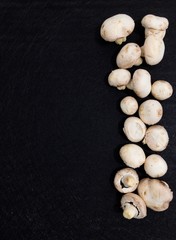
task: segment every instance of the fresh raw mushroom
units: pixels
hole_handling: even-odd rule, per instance
[[[142,64],[141,52],[141,48],[135,43],[128,43],[121,49],[117,56],[116,61],[118,67],[123,69],[127,69],[132,67],[133,65],[138,66],[141,64]]]
[[[173,198],[173,193],[170,188],[168,184],[166,182],[156,179],[145,178],[141,180],[138,186],[138,193],[142,199],[143,199],[146,204],[148,208],[152,209],[152,210],[160,212],[161,211],[166,211],[164,210],[168,209],[169,205]]]
[[[139,69],[134,72],[132,79],[127,86],[127,88],[134,91],[138,97],[143,98],[144,98],[150,94],[151,90],[151,77],[150,73],[146,70],[143,69]]]
[[[134,169],[130,168],[125,168],[118,171],[117,172],[114,179],[114,185],[117,190],[122,193],[126,193],[135,191],[137,187],[139,182],[139,178],[137,173]]]
[[[132,96],[128,96],[124,98],[123,98],[120,103],[120,107],[124,114],[125,113],[127,115],[133,115],[138,109],[138,104],[137,100],[133,97]]]
[[[145,171],[150,177],[155,178],[161,177],[165,175],[168,169],[167,163],[166,162],[160,155],[156,154],[152,154],[148,156],[145,161],[144,165],[144,169]]]
[[[128,36],[133,32],[135,25],[134,20],[129,16],[125,14],[117,14],[105,20],[101,26],[100,33],[101,37],[106,41],[112,42],[116,42],[117,44],[121,44],[125,41],[126,41],[127,36]]]
[[[142,198],[136,194],[132,193],[127,193],[123,195],[121,199],[121,206],[123,210],[123,214],[124,218],[129,219],[135,218],[137,219],[141,219],[147,216],[147,210],[146,205]]]
[[[173,93],[173,89],[170,83],[164,80],[159,80],[155,81],[152,85],[151,94],[152,92],[153,97],[154,97],[159,100],[165,100],[171,97]]]
[[[108,81],[109,85],[115,87],[119,90],[124,90],[131,79],[131,74],[128,70],[124,69],[116,69],[114,70],[110,73],[108,77]]]
[[[151,126],[147,129],[146,134],[143,141],[143,144],[147,144],[147,145],[151,150],[156,151],[163,151],[167,146],[169,142],[169,137],[167,131],[163,126],[159,125],[154,125],[152,126]]]

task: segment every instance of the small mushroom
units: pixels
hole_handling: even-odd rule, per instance
[[[122,193],[126,193],[135,191],[137,187],[139,182],[139,178],[137,173],[134,169],[130,168],[126,168],[119,170],[116,174],[114,180],[114,185],[117,190]]]
[[[146,131],[146,127],[144,123],[137,117],[129,117],[125,120],[124,125],[124,126],[123,130],[127,138],[132,142],[139,142],[144,138]]]
[[[147,145],[151,150],[156,151],[163,151],[167,146],[169,142],[169,138],[168,134],[166,130],[163,126],[159,125],[153,125],[155,126],[151,126],[147,129],[146,134],[143,141],[143,144],[147,144]]]
[[[139,107],[138,114],[139,112],[139,116],[144,123],[150,125],[152,125],[158,123],[161,119],[163,115],[163,108],[159,101],[151,99],[144,101]]]
[[[141,219],[147,216],[147,210],[146,205],[142,198],[136,194],[132,193],[127,193],[123,195],[121,199],[121,206],[123,210],[123,214],[124,218],[129,219],[135,218],[137,219]]]
[[[160,155],[156,154],[152,154],[148,156],[145,161],[144,165],[144,169],[145,171],[150,177],[155,178],[161,177],[165,175],[168,169],[167,163],[166,162]]]
[[[120,103],[120,107],[123,112],[124,113],[128,115],[133,115],[138,109],[138,104],[137,100],[133,97],[132,96],[128,96],[124,98],[123,98]]]
[[[163,58],[165,50],[165,45],[163,40],[159,38],[157,38],[152,35],[149,35],[145,40],[144,44],[141,49],[142,53],[142,55],[145,59],[146,63],[150,65],[155,65],[159,63]]]
[[[109,85],[115,87],[119,90],[124,90],[129,82],[131,78],[131,74],[128,70],[124,69],[118,69],[114,70],[110,73],[108,77],[108,81]]]
[[[168,209],[169,205],[173,198],[173,193],[166,182],[156,179],[145,178],[141,180],[138,186],[138,193],[142,199],[143,199],[146,204],[148,208],[152,209],[152,210],[160,212],[161,211],[166,211],[164,210]]]
[[[138,66],[142,63],[141,52],[141,48],[135,43],[128,43],[121,49],[117,56],[116,61],[118,67],[121,68],[125,69],[130,68],[134,65]]]
[[[173,93],[173,89],[170,83],[164,80],[159,80],[155,81],[152,85],[152,87],[151,92],[154,97],[159,100],[165,100],[171,97]]]
[[[127,86],[127,88],[134,91],[138,97],[143,98],[144,98],[150,94],[151,90],[151,77],[150,73],[146,70],[143,69],[139,69],[134,72],[132,79]]]
[[[135,25],[134,20],[129,16],[125,14],[117,14],[105,20],[101,26],[100,33],[101,37],[106,41],[112,42],[116,42],[118,44],[122,44],[122,42],[126,41],[127,36],[128,36],[133,32]]]
[[[129,143],[131,144],[126,144],[120,148],[119,154],[124,163],[128,166],[133,168],[137,168],[144,164],[146,157],[144,152],[142,148],[139,146],[135,144],[133,144]]]

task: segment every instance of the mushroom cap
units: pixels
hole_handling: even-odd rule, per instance
[[[125,144],[125,145],[121,147],[119,153],[121,158],[126,165],[133,168],[137,168],[141,166],[145,161],[146,157],[144,152],[142,148],[139,146],[138,145],[129,143],[130,144]]]
[[[146,38],[151,35],[153,35],[155,37],[162,39],[165,37],[166,31],[167,30],[158,30],[150,28],[145,28],[145,38]]]
[[[137,173],[134,169],[130,168],[126,168],[119,170],[116,174],[114,180],[114,185],[117,190],[122,193],[126,193],[135,191],[137,187],[139,182],[139,178]],[[132,186],[128,186],[128,187],[123,183],[123,179],[127,178],[128,177],[129,177],[133,179],[133,183]]]
[[[117,67],[125,69],[130,68],[137,63],[137,62],[141,55],[141,48],[135,43],[129,43],[122,47],[122,48],[118,54],[116,59]]]
[[[165,50],[165,45],[163,40],[159,38],[157,38],[152,35],[149,35],[145,40],[143,48],[143,54],[145,58],[146,63],[150,65],[155,65],[159,63],[163,58]]]
[[[139,69],[134,72],[132,79],[127,86],[127,88],[129,88],[135,92],[138,97],[143,98],[144,98],[150,94],[151,90],[151,77],[150,73],[146,70],[142,69]]]
[[[144,165],[144,169],[145,171],[150,177],[155,178],[162,177],[167,172],[168,168],[166,161],[159,155],[157,154],[152,154],[148,156],[145,161]]]
[[[147,206],[148,207],[155,211],[159,211],[158,212],[168,209],[169,205],[173,198],[173,193],[166,182],[156,179],[145,178],[141,180],[138,186],[138,193],[142,199],[143,199]]]
[[[152,87],[151,92],[154,97],[159,100],[165,100],[172,96],[173,92],[173,90],[172,85],[168,82],[164,80],[159,80],[155,81],[152,85]]]
[[[135,25],[134,20],[129,16],[125,14],[119,14],[115,15],[106,19],[101,26],[100,33],[101,37],[106,41],[113,42],[117,40],[118,38],[122,38],[126,37],[131,34],[134,29]]]
[[[133,97],[132,96],[128,96],[124,98],[123,98],[120,103],[120,107],[123,112],[128,115],[133,115],[138,109],[138,104],[137,100]]]
[[[150,14],[149,14],[145,16],[144,16],[141,22],[142,26],[145,28],[150,28],[158,30],[166,30],[168,28],[169,24],[169,22],[167,18],[154,15]]]
[[[143,137],[144,138],[146,131],[146,127],[145,125],[140,118],[136,117],[129,117],[125,120],[124,125],[124,126],[123,130],[127,138],[132,142],[138,142],[142,141]]]
[[[128,70],[124,69],[117,69],[113,70],[109,75],[108,78],[108,82],[110,86],[116,87],[120,90],[122,90],[126,88],[126,86],[129,82],[131,78],[131,74]]]
[[[147,129],[145,137],[143,141],[144,144],[148,144],[147,145],[151,150],[156,151],[163,151],[167,146],[169,142],[169,138],[168,134],[166,130],[163,126],[159,125],[153,125],[155,126],[151,126]]]
[[[158,123],[161,119],[163,115],[163,108],[159,101],[151,99],[144,101],[139,107],[138,114],[139,112],[139,116],[144,123],[150,125],[152,125]]]
[[[136,194],[132,193],[127,193],[123,195],[121,199],[121,206],[123,210],[125,209],[127,204],[132,204],[137,209],[138,213],[134,218],[139,219],[141,219],[147,216],[147,210],[146,205],[142,198]]]

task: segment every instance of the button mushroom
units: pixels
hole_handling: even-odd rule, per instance
[[[124,125],[124,126],[123,130],[127,138],[132,142],[139,142],[144,138],[146,131],[146,127],[144,123],[137,117],[129,117],[125,120]]]
[[[138,186],[138,193],[144,201],[146,203],[147,207],[155,211],[159,211],[158,212],[168,209],[169,205],[173,198],[173,193],[166,182],[156,179],[145,178],[141,180]]]
[[[151,150],[156,151],[163,151],[167,146],[169,142],[169,138],[168,134],[166,130],[163,126],[159,125],[153,125],[155,126],[151,126],[147,129],[146,134],[143,141],[144,144],[148,144],[147,145]]]
[[[118,67],[121,68],[125,69],[130,68],[134,65],[138,66],[139,65],[142,63],[141,52],[141,48],[135,43],[128,43],[121,49],[117,56],[116,61]]]
[[[150,94],[151,90],[151,77],[150,73],[146,70],[142,69],[139,69],[134,72],[132,79],[127,86],[127,88],[133,90],[139,98],[144,98]]]
[[[119,90],[124,90],[129,82],[131,78],[131,74],[128,70],[124,69],[118,69],[114,70],[110,73],[108,77],[108,81],[109,85],[115,87]]]
[[[139,178],[137,173],[134,169],[130,168],[126,168],[119,170],[116,174],[114,180],[114,185],[117,190],[122,193],[126,193],[135,191],[137,187],[139,182]]]
[[[133,97],[132,96],[128,96],[124,98],[123,98],[120,103],[120,107],[123,112],[124,113],[128,115],[133,115],[138,109],[138,104],[137,100]]]
[[[161,119],[163,115],[163,108],[159,101],[151,99],[144,101],[139,107],[138,114],[139,112],[139,116],[144,123],[150,125],[152,125],[158,123]]]
[[[123,146],[120,149],[119,153],[121,158],[126,165],[133,168],[137,168],[144,164],[146,157],[144,152],[142,148],[139,146],[135,144],[127,144]]]
[[[128,36],[133,32],[135,25],[134,20],[129,16],[125,14],[117,14],[105,20],[101,26],[100,33],[101,37],[106,41],[113,42],[117,42],[115,43],[120,44],[125,41],[126,41],[127,36]]]
[[[137,219],[141,219],[147,216],[147,210],[146,205],[142,198],[136,194],[132,193],[127,193],[123,195],[121,199],[121,206],[123,210],[123,214],[124,218],[129,219],[135,218]]]
[[[145,161],[144,165],[144,169],[145,171],[150,177],[155,178],[162,177],[167,172],[168,168],[166,161],[159,155],[157,154],[152,154],[148,156]]]
[[[154,97],[159,100],[165,100],[171,97],[173,93],[173,89],[170,83],[164,80],[159,80],[155,81],[152,85],[152,87],[151,92]]]

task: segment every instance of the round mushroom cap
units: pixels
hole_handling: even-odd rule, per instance
[[[143,48],[143,54],[145,58],[146,63],[150,65],[155,65],[159,63],[163,58],[165,50],[165,45],[163,40],[159,38],[157,38],[152,35],[149,35],[145,40]]]
[[[152,125],[158,123],[161,119],[163,115],[163,108],[159,101],[151,99],[144,101],[139,107],[139,116],[141,119],[145,124]]]
[[[130,168],[126,168],[119,170],[116,174],[114,180],[114,185],[117,190],[122,193],[126,193],[135,191],[137,187],[139,182],[139,178],[137,173],[134,169]]]
[[[129,82],[131,78],[131,74],[128,70],[124,69],[117,69],[113,70],[109,75],[108,78],[108,82],[110,86],[117,87],[118,90],[123,90],[127,87],[126,86]]]
[[[157,38],[163,39],[165,37],[166,31],[167,30],[158,30],[150,28],[145,28],[145,38],[146,38],[151,35],[152,35]]]
[[[128,96],[124,98],[123,98],[120,103],[120,107],[123,112],[128,115],[133,115],[138,109],[138,104],[137,100],[133,97],[132,96]]]
[[[145,171],[150,177],[155,178],[161,177],[164,176],[168,169],[167,163],[166,162],[160,155],[156,154],[152,154],[148,156],[145,161],[144,165],[144,169]]]
[[[159,211],[158,212],[168,209],[169,205],[173,198],[173,193],[166,182],[156,179],[145,178],[141,180],[138,186],[138,193],[140,196],[144,201],[146,203],[147,207],[155,211]]]
[[[124,126],[123,130],[127,138],[132,142],[138,142],[142,141],[143,137],[144,138],[146,131],[146,127],[144,123],[137,117],[129,117],[125,120],[124,125]]]
[[[173,89],[170,83],[164,80],[159,80],[155,81],[152,85],[152,87],[151,92],[154,97],[159,100],[165,100],[171,97],[173,93]]]
[[[129,43],[122,47],[122,48],[118,54],[116,59],[117,67],[125,69],[130,68],[134,65],[138,64],[139,58],[140,60],[141,52],[141,48],[135,43]]]
[[[166,30],[168,28],[169,24],[169,22],[167,18],[154,15],[150,14],[149,14],[145,16],[144,16],[141,22],[142,26],[145,28],[150,28],[158,30]]]
[[[137,168],[141,166],[145,161],[146,157],[144,152],[142,148],[139,146],[138,145],[129,143],[121,147],[119,153],[121,158],[126,165],[133,168]]]
[[[101,37],[106,41],[113,42],[117,40],[118,38],[122,38],[126,37],[132,33],[134,29],[135,25],[134,20],[129,16],[125,14],[117,14],[105,20],[101,26],[100,33]]]
[[[124,211],[129,204],[131,205],[137,209],[137,214],[132,218],[141,219],[147,216],[147,210],[146,205],[142,198],[136,194],[132,193],[127,193],[123,195],[121,199],[121,206]]]
[[[159,125],[153,125],[155,126],[151,126],[147,129],[145,137],[143,141],[144,144],[148,144],[147,145],[151,150],[156,151],[163,151],[167,146],[169,142],[169,138],[168,134],[166,130],[163,126]]]

